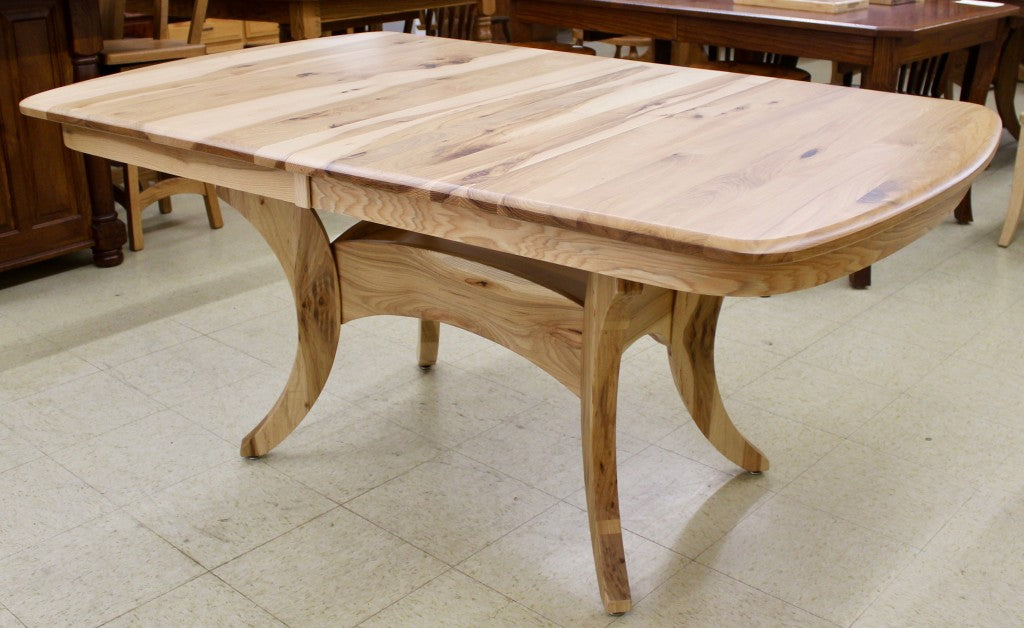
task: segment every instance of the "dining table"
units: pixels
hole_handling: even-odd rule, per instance
[[[895,5],[869,4],[866,8],[840,13],[831,13],[741,4],[730,0],[509,0],[511,21],[516,32],[527,32],[529,25],[544,25],[643,36],[689,46],[710,45],[832,61],[859,71],[861,88],[893,92],[908,91],[908,83],[930,70],[909,65],[938,57],[945,68],[948,53],[968,51],[959,92],[961,100],[984,104],[994,76],[1010,22],[1020,11],[1016,5],[973,0],[925,0]],[[955,211],[957,221],[965,225],[974,219],[969,192]],[[859,289],[871,285],[870,267],[850,276],[851,285]],[[685,62],[678,52],[674,60],[663,56],[663,61]]]
[[[668,365],[690,418],[721,454],[747,472],[767,472],[768,457],[740,433],[725,408],[713,365],[716,328],[724,297],[764,296],[812,288],[880,260],[922,236],[946,217],[994,155],[1000,132],[999,116],[976,104],[527,48],[384,32],[373,32],[285,43],[147,67],[35,94],[21,103],[22,113],[61,125],[65,142],[71,149],[216,184],[222,197],[263,235],[292,288],[298,331],[296,356],[286,386],[266,415],[241,442],[242,456],[264,457],[296,428],[316,401],[336,359],[345,360],[340,326],[371,315],[398,315],[420,319],[419,367],[435,365],[441,322],[468,330],[521,354],[580,398],[582,459],[589,527],[600,596],[608,613],[624,613],[631,604],[616,468],[616,405],[620,358],[631,343],[649,335],[666,347]],[[345,214],[360,221],[331,241],[318,212]]]

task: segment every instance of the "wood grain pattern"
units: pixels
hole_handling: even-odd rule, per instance
[[[403,242],[396,230],[382,230],[375,233],[353,228],[333,243],[341,286],[343,322],[378,314],[402,315],[420,318],[425,326],[438,321],[460,327],[496,342],[526,358],[553,376],[575,394],[579,394],[582,311],[580,304],[542,284],[547,283],[544,265],[520,265],[517,275],[482,263],[471,257],[460,257],[434,250],[431,242]],[[436,339],[435,335],[432,350],[436,358]]]
[[[242,440],[241,456],[254,457],[263,456],[290,434],[305,416],[320,394],[333,365],[338,343],[341,322],[340,297],[336,266],[326,233],[316,213],[278,200],[232,190],[222,190],[224,200],[246,217],[263,236],[280,262],[293,291],[298,322],[298,347],[291,374],[283,392],[265,418]]]
[[[371,33],[219,55],[141,71],[137,81],[102,80],[29,99],[22,105],[28,113],[206,153],[233,157],[312,176],[314,182],[339,181],[415,192],[444,203],[461,203],[518,220],[742,264],[783,262],[852,244],[951,187],[969,180],[992,156],[998,122],[993,112],[961,103],[922,101],[885,94],[608,59],[561,55],[545,51],[387,33]],[[167,88],[154,96],[142,86],[157,80]]]
[[[668,352],[673,378],[694,422],[705,436],[726,458],[747,471],[760,472],[768,469],[768,460],[757,448],[744,438],[728,416],[718,388],[714,365],[714,342],[718,316],[721,308],[722,298],[676,292],[674,304]]]
[[[643,291],[642,285],[592,273],[588,285],[584,308],[581,383],[581,414],[584,480],[592,544],[599,587],[606,611],[614,614],[627,612],[631,607],[631,599],[620,520],[617,475],[615,426],[620,358],[625,348],[629,323],[629,301]]]
[[[1024,143],[1019,143],[1017,151],[1009,201],[1007,212],[998,242],[998,246],[1007,247],[1013,241],[1020,222],[1021,215],[1024,208]]]
[[[436,363],[439,349],[440,333],[440,323],[437,321],[425,320],[421,320],[418,341],[418,364],[421,369],[428,369]]]

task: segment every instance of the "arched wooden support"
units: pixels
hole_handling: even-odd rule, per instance
[[[440,325],[439,321],[425,320],[421,320],[418,347],[418,364],[421,369],[428,369],[436,363],[439,347]]]
[[[489,254],[475,247],[455,246],[445,241],[370,223],[360,223],[347,231],[333,243],[341,286],[343,322],[378,314],[410,316],[426,322],[444,322],[483,336],[527,358],[579,395],[582,307],[566,294],[583,293],[586,273],[559,268],[551,264],[500,254]]]
[[[727,414],[718,387],[714,367],[714,337],[723,297],[699,295],[677,292],[673,309],[668,351],[673,378],[694,422],[711,443],[728,459],[747,471],[758,472],[768,470],[768,459],[740,433]]]
[[[624,613],[632,607],[620,522],[617,477],[615,421],[620,358],[627,344],[630,322],[629,300],[642,292],[643,285],[592,273],[589,278],[584,306],[583,343],[581,378],[581,418],[584,478],[591,537],[598,582],[605,610],[614,614]]]
[[[327,235],[314,210],[300,208],[288,202],[222,188],[223,199],[245,216],[262,235],[277,257],[290,283],[295,300],[298,323],[298,347],[293,367],[287,384],[270,412],[241,442],[241,456],[256,457],[266,454],[290,434],[306,415],[321,392],[333,365],[338,343],[341,322],[340,293],[335,262]]]
[[[333,243],[341,292],[342,323],[378,313],[407,316],[421,319],[420,365],[436,360],[438,322],[449,323],[490,339],[529,359],[580,397],[584,471],[593,552],[603,603],[610,614],[627,612],[631,604],[619,513],[615,441],[616,409],[619,368],[622,352],[634,341],[648,333],[669,345],[675,380],[701,431],[729,458],[749,471],[767,469],[767,461],[737,433],[722,407],[715,379],[712,359],[714,328],[722,298],[696,296],[511,255],[366,222],[354,226]]]

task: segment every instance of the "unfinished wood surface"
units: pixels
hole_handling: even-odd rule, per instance
[[[315,207],[450,240],[671,289],[704,294],[742,296],[776,294],[808,288],[844,276],[889,255],[923,235],[949,215],[968,189],[969,180],[956,185],[898,217],[862,234],[862,240],[838,249],[825,249],[807,258],[788,262],[739,264],[716,259],[703,251],[675,252],[516,219],[485,211],[457,199],[431,200],[427,195],[367,186],[335,179],[312,181],[311,202]]]
[[[668,349],[669,359],[674,380],[694,422],[705,436],[726,458],[747,471],[758,472],[767,470],[769,465],[766,457],[739,432],[726,412],[717,383],[714,365],[714,339],[722,298],[676,292]]]
[[[225,201],[240,212],[262,235],[278,259],[292,288],[298,324],[298,342],[296,355],[289,379],[279,398],[263,420],[243,439],[240,451],[244,457],[257,457],[266,454],[292,432],[313,405],[323,388],[334,362],[341,324],[340,295],[335,262],[326,233],[316,213],[278,200],[232,190],[222,190]]]
[[[613,614],[624,613],[631,608],[630,589],[623,544],[618,497],[615,426],[620,358],[627,341],[629,300],[642,292],[642,285],[604,276],[592,274],[588,283],[584,308],[581,383],[581,417],[584,478],[592,545],[599,588],[606,611]]]
[[[22,105],[27,113],[209,154],[230,156],[311,176],[317,182],[334,180],[457,204],[531,223],[723,261],[734,267],[798,260],[857,243],[873,230],[887,229],[945,190],[969,181],[989,161],[996,144],[998,117],[986,109],[962,103],[902,98],[896,95],[577,55],[394,33],[368,33],[230,53],[147,69],[138,82],[110,76],[31,98]],[[140,86],[157,79],[166,88],[156,95]]]
[[[1020,222],[1022,210],[1024,210],[1024,143],[1019,143],[1017,151],[1009,202],[1004,223],[998,242],[999,246],[1007,248],[1014,238]]]
[[[436,363],[439,349],[440,331],[440,323],[437,321],[421,320],[418,341],[418,364],[421,369],[428,369]]]
[[[301,207],[309,207],[309,182],[307,177],[272,168],[255,166],[249,162],[155,144],[142,139],[135,139],[64,124],[64,142],[69,148],[116,161],[132,163],[142,167],[229,188],[242,190],[295,204]]]
[[[333,243],[341,286],[343,322],[380,314],[411,316],[425,321],[449,323],[490,339],[523,356],[550,374],[574,393],[579,394],[582,309],[578,303],[543,284],[548,283],[544,264],[522,264],[517,270],[519,275],[477,261],[471,256],[461,257],[432,249],[432,242],[403,242],[402,234],[393,229],[372,232],[353,228]],[[436,358],[436,335],[432,349]],[[421,345],[421,366],[424,354]]]

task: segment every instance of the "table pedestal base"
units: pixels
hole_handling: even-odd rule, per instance
[[[330,245],[315,212],[258,196],[225,190],[225,200],[255,224],[280,260],[294,292],[299,326],[299,347],[291,376],[279,399],[265,419],[242,441],[243,456],[262,456],[271,450],[297,426],[318,397],[334,360],[341,323],[372,315],[402,315],[422,319],[418,363],[426,368],[436,361],[439,323],[445,322],[486,337],[529,359],[580,397],[584,477],[596,570],[604,606],[610,614],[628,611],[631,603],[620,521],[616,463],[615,430],[619,362],[624,349],[647,334],[668,346],[669,365],[681,397],[700,430],[723,455],[747,471],[758,472],[768,469],[768,459],[739,433],[726,412],[718,388],[713,363],[714,335],[723,297],[690,294],[573,269],[366,222],[355,225]]]

